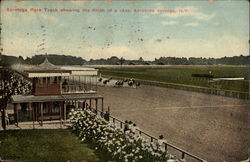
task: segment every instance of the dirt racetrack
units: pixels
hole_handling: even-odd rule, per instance
[[[247,101],[225,97],[185,91],[144,85],[137,89],[129,88],[98,87],[98,94],[104,95],[104,103],[105,107],[110,106],[111,115],[123,120],[130,120],[136,123],[139,128],[157,137],[162,134],[166,137],[167,141],[185,150],[206,160],[214,162],[222,161],[233,162],[247,159],[248,155],[249,142],[248,125],[248,112],[249,102]]]

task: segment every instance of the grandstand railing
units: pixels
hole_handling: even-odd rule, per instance
[[[163,144],[164,148],[167,153],[175,153],[174,155],[179,158],[184,159],[185,159],[188,161],[194,161],[205,162],[207,161],[203,159],[188,152],[174,145],[167,142],[163,142]],[[125,122],[117,118],[112,116],[109,113],[108,120],[108,121],[113,123],[114,126],[123,130],[125,125]],[[142,136],[147,138],[152,142],[157,141],[158,139],[158,138],[137,128],[136,131]],[[103,110],[99,110],[95,108],[90,108],[92,112],[97,113],[95,114],[102,116],[100,117],[104,117],[104,113],[105,114]],[[180,155],[177,155],[178,154]]]

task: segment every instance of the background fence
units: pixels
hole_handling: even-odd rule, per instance
[[[171,83],[156,81],[145,80],[139,79],[134,79],[142,84],[147,85],[161,86],[162,87],[178,89],[188,91],[198,92],[203,93],[215,95],[221,96],[230,97],[247,100],[249,100],[249,92],[243,92],[231,90],[226,90],[218,88],[213,88],[197,86],[188,85],[175,83]],[[123,77],[111,76],[105,75],[101,75],[104,77],[110,78],[111,77],[117,79],[122,80],[124,79]]]

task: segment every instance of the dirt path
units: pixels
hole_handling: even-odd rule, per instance
[[[163,134],[169,142],[200,157],[209,161],[235,161],[247,159],[248,151],[248,109],[249,103],[246,101],[230,98],[220,96],[216,96],[193,92],[150,86],[142,86],[140,89],[126,88],[99,87],[98,93],[104,96],[104,105],[107,106],[109,105],[111,109],[111,114],[123,120],[130,120],[136,123],[139,128],[156,136]]]

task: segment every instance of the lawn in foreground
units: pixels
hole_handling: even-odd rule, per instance
[[[108,159],[101,154],[95,153],[94,149],[87,144],[82,143],[78,138],[75,133],[70,130],[9,130],[7,131],[0,131],[0,156],[2,159],[15,160],[53,160],[60,161],[75,160],[80,161],[78,160],[95,161],[101,161],[98,159]]]

